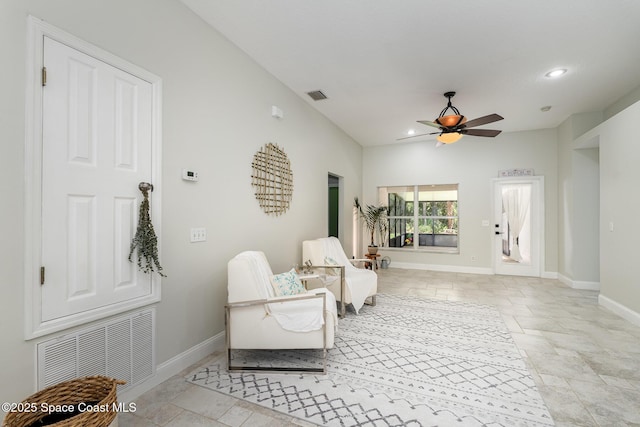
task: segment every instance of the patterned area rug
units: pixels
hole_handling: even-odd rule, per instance
[[[328,352],[327,375],[252,373],[227,373],[226,360],[222,357],[192,372],[186,379],[192,383],[261,405],[319,425],[344,426],[554,426],[553,421],[498,311],[489,305],[384,294],[378,296],[377,307],[364,306],[358,315],[350,313],[340,321],[335,347]],[[275,366],[295,364],[321,366],[321,352],[310,351],[246,352],[235,351],[234,362]]]

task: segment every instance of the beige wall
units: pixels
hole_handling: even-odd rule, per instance
[[[0,184],[2,199],[0,214],[0,284],[4,295],[0,299],[0,331],[3,340],[0,355],[0,401],[17,401],[35,391],[35,341],[23,341],[24,155],[24,120],[26,32],[27,14],[33,15],[148,70],[163,78],[163,200],[162,215],[163,267],[168,277],[163,280],[162,301],[157,307],[157,363],[162,363],[224,330],[222,306],[226,300],[226,262],[239,251],[252,249],[265,250],[275,271],[283,271],[301,259],[301,240],[327,234],[327,173],[344,177],[344,200],[350,200],[362,190],[361,147],[329,121],[175,0],[3,0],[0,4],[0,50],[4,56],[0,86]],[[266,142],[278,143],[291,159],[295,187],[291,208],[284,216],[272,217],[261,212],[250,185],[251,159]],[[207,227],[208,242],[189,244],[190,227]],[[181,168],[189,168],[200,172],[199,183],[181,181]],[[352,234],[350,201],[343,208],[345,237]],[[283,121],[271,118],[271,105],[278,105],[285,113]]]
[[[365,148],[363,157],[364,183],[363,195],[365,203],[377,203],[377,186],[436,184],[459,184],[459,202],[460,254],[452,254],[394,251],[382,251],[395,262],[428,265],[461,267],[469,271],[476,269],[483,271],[492,270],[492,252],[493,236],[491,227],[482,227],[481,222],[486,219],[492,222],[492,196],[491,179],[498,177],[498,170],[521,168],[534,168],[535,174],[545,176],[545,201],[546,245],[545,249],[546,265],[542,266],[542,272],[557,273],[558,248],[557,209],[557,138],[555,129],[504,133],[494,139],[466,137],[454,144],[435,148],[435,140]]]

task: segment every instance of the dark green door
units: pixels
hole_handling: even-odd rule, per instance
[[[339,215],[340,193],[339,191],[340,187],[340,177],[332,174],[328,174],[328,236],[331,236],[339,238]]]
[[[338,237],[338,223],[339,211],[338,207],[339,203],[339,187],[329,187],[329,204],[328,202],[329,209],[329,220],[328,235],[331,236]]]

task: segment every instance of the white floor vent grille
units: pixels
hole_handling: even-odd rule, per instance
[[[139,383],[155,373],[155,309],[146,309],[141,311],[113,319],[103,323],[40,343],[37,347],[38,357],[38,388],[41,389],[67,380],[90,375],[103,375],[127,381],[127,385],[119,386],[119,391],[123,391]]]

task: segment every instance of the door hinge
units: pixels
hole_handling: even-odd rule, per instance
[[[43,266],[41,266],[40,271],[40,284],[43,285],[44,285],[45,281],[45,267]]]
[[[43,87],[46,86],[47,78],[47,72],[46,67],[42,67],[42,85]]]

